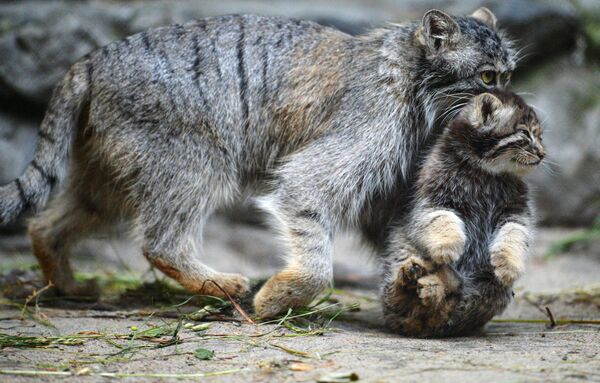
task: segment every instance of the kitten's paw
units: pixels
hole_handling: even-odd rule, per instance
[[[418,279],[427,274],[433,269],[432,264],[426,260],[420,257],[416,256],[410,256],[399,265],[398,272],[397,282],[398,287],[403,286],[407,286],[416,285]]]
[[[442,303],[447,294],[445,285],[441,279],[436,274],[432,274],[420,278],[417,282],[417,293],[420,299],[423,306],[428,307],[437,306]]]
[[[328,281],[319,282],[299,272],[292,270],[284,270],[269,279],[256,295],[253,302],[256,314],[261,318],[270,318],[285,312],[291,308],[302,307],[308,305],[323,288]]]
[[[523,273],[525,269],[525,261],[528,250],[528,244],[530,240],[530,232],[524,225],[511,222],[504,225],[500,230],[490,249],[490,260],[495,272],[497,279],[506,286],[511,286]]]
[[[525,267],[523,257],[507,250],[491,253],[491,264],[494,268],[494,272],[498,280],[505,286],[512,286],[515,281],[523,274]]]
[[[429,221],[424,236],[421,240],[428,249],[432,260],[435,264],[442,265],[451,263],[458,260],[464,251],[466,239],[466,235],[464,231],[464,225],[461,219],[453,212],[441,210],[432,212],[428,214],[425,219]]]
[[[465,244],[464,239],[457,235],[452,241],[448,240],[448,241],[438,243],[437,246],[431,249],[430,254],[432,261],[436,264],[441,265],[445,265],[459,260],[464,251],[464,246]]]

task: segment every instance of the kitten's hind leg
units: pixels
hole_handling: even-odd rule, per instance
[[[398,287],[402,286],[416,288],[418,280],[429,273],[434,268],[431,262],[417,255],[412,255],[402,262],[398,268],[398,275],[396,279],[396,284]]]

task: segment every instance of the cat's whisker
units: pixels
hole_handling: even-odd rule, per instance
[[[448,109],[438,117],[439,121],[441,118],[442,124],[445,124],[447,120],[450,120],[456,116],[460,111],[467,103],[463,103],[459,103],[455,105]]]
[[[555,176],[559,175],[558,169],[556,169],[552,168],[552,166],[544,161],[541,164],[541,169],[547,174],[551,176]]]

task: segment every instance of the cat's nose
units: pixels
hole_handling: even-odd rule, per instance
[[[536,154],[540,160],[543,160],[545,156],[545,153],[543,151],[539,150],[538,151],[537,149]]]

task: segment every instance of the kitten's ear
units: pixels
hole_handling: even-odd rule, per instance
[[[457,42],[460,36],[460,28],[454,19],[449,15],[439,10],[433,9],[426,12],[422,20],[422,24],[419,33],[419,41],[428,48],[431,53],[437,53],[450,48]]]
[[[484,93],[475,97],[474,104],[474,108],[473,113],[471,117],[474,121],[482,125],[486,123],[490,118],[496,110],[502,107],[502,103],[500,99],[493,95],[489,93]]]
[[[473,18],[478,20],[482,22],[494,30],[496,29],[497,22],[497,18],[496,17],[489,9],[485,7],[481,7],[475,11],[470,15]]]

